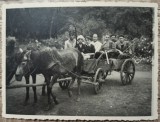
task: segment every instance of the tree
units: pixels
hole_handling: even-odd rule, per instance
[[[126,7],[74,7],[66,7],[62,8],[58,7],[60,8],[35,8],[15,9],[11,9],[7,10],[7,35],[12,35],[19,39],[20,37],[20,40],[26,38],[34,38],[43,39],[53,37],[51,38],[56,38],[60,35],[64,34],[68,29],[69,25],[72,23],[76,23],[77,29],[78,34],[88,35],[92,35],[94,33],[98,33],[98,35],[102,36],[106,30],[113,34],[122,34],[131,36],[132,38],[136,37],[139,38],[143,35],[147,35],[150,38],[152,38],[153,16],[153,10],[154,9],[145,7],[141,8],[136,7],[132,8]]]

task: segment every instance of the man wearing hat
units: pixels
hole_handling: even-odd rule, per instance
[[[112,48],[115,49],[116,48],[117,38],[116,40],[116,35],[112,35],[110,36],[112,43]]]
[[[117,49],[123,52],[126,48],[126,46],[124,42],[125,40],[124,41],[124,37],[125,36],[121,35],[120,34],[119,39],[116,44],[116,49]]]

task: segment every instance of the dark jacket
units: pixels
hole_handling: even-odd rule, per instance
[[[128,41],[124,41],[122,44],[119,40],[116,44],[116,49],[118,49],[122,51],[122,52],[125,51],[126,53],[126,51],[129,47],[129,42]]]
[[[85,53],[86,47],[84,44],[79,45],[81,44],[77,44],[76,48],[81,52]]]
[[[85,48],[85,52],[83,53],[95,53],[95,48],[91,43],[90,45],[86,45]]]

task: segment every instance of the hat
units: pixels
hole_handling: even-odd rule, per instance
[[[86,36],[87,39],[91,40],[91,37],[90,36]]]
[[[124,37],[123,35],[119,35],[119,39],[121,37],[125,38]]]
[[[111,35],[110,36],[110,37],[115,36],[115,37],[117,36],[113,34]]]
[[[82,39],[84,42],[85,38],[81,35],[80,34],[77,38],[77,40]]]

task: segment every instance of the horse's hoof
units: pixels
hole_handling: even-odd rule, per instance
[[[73,93],[72,95],[72,91],[68,91],[69,98],[70,97],[72,97]]]

